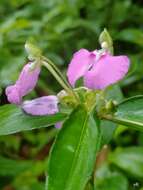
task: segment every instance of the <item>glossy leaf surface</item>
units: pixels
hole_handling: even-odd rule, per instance
[[[21,109],[21,108],[14,105],[12,105],[8,104],[10,105],[1,106],[0,109],[0,135],[6,135],[28,130],[36,129],[50,126],[56,123],[65,119],[66,115],[67,114],[57,114],[49,116],[34,116],[26,115]]]
[[[73,111],[69,117],[65,122],[61,130],[58,135],[50,156],[48,171],[48,182],[46,190],[75,190],[75,189],[79,190],[83,190],[92,173],[95,161],[97,151],[99,143],[99,139],[97,123],[92,116],[88,114],[86,110],[83,106],[79,106]]]
[[[129,127],[143,132],[143,97],[142,95],[140,96],[136,96],[128,99],[119,104],[116,108],[116,111],[112,117],[111,115],[111,120],[120,124],[125,125]]]

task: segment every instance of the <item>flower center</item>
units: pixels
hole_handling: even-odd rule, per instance
[[[105,54],[105,50],[101,49],[101,50],[96,51],[98,50],[96,50],[92,52],[91,51],[90,58],[90,59],[88,67],[88,71],[91,71],[92,69],[97,63],[101,57]]]

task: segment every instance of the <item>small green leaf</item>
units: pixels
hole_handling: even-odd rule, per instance
[[[45,127],[47,127],[63,120],[66,118],[66,114],[63,114],[59,113],[54,115],[48,116],[34,116],[26,115],[21,109],[21,108],[14,105],[12,105],[8,104],[10,105],[5,105],[0,107],[0,135],[6,135],[16,133],[22,131],[30,130]]]
[[[137,96],[127,99],[119,104],[118,104],[116,108],[116,112],[112,115],[107,116],[107,118],[105,115],[105,118],[120,124],[125,125],[133,129],[135,129],[143,132],[143,96],[141,95],[139,96]]]
[[[141,178],[143,178],[143,147],[131,147],[127,148],[118,148],[110,155],[109,160],[114,164],[128,173],[134,177]]]
[[[91,115],[88,114],[86,110],[83,106],[78,106],[71,114],[68,120],[66,120],[61,130],[58,135],[55,143],[51,152],[48,168],[48,179],[47,190],[82,190],[85,188],[86,184],[90,177],[94,166],[97,151],[99,144],[99,136],[98,131],[97,124]]]

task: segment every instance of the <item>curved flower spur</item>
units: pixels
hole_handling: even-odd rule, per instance
[[[6,88],[6,93],[9,102],[15,104],[20,105],[25,112],[32,115],[48,115],[57,113],[59,111],[58,104],[62,100],[57,96],[52,95],[50,96],[46,96],[22,102],[22,97],[26,95],[33,90],[36,85],[40,72],[42,64],[49,70],[64,89],[66,91],[65,96],[70,96],[69,101],[73,101],[75,104],[79,104],[80,97],[76,89],[73,89],[77,80],[83,76],[84,82],[84,88],[88,91],[90,88],[90,91],[103,90],[110,85],[114,84],[120,80],[125,76],[128,71],[130,63],[129,58],[123,55],[119,56],[112,56],[113,51],[112,40],[107,31],[105,29],[101,34],[99,40],[102,48],[101,50],[89,51],[85,49],[82,49],[75,53],[70,63],[67,71],[68,83],[56,66],[48,59],[42,56],[41,51],[37,48],[31,44],[27,43],[25,46],[29,56],[28,57],[30,61],[29,63],[25,65],[18,79],[15,84]],[[57,127],[61,126],[61,123],[57,123]],[[93,105],[91,103],[87,105]],[[70,83],[72,86],[71,88]]]

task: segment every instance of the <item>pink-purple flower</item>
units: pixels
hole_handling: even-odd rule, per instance
[[[33,115],[52,115],[58,112],[58,98],[56,96],[50,95],[52,96],[45,96],[38,98],[37,98],[33,100],[24,101],[22,105],[23,110],[27,113]]]
[[[17,104],[21,104],[22,98],[24,96],[33,90],[33,89],[36,85],[40,72],[40,68],[37,68],[31,71],[30,68],[30,64],[32,63],[27,63],[29,64],[26,64],[23,68],[21,73],[18,79],[15,84],[10,86],[6,88],[6,94],[8,98],[8,101],[11,103]]]
[[[113,56],[109,53],[106,51],[101,51],[103,50],[98,51],[96,50],[91,52],[85,49],[82,49],[75,53],[69,65],[67,73],[67,76],[70,83],[74,88],[75,85],[77,80],[83,77],[84,83],[85,86],[90,89],[103,89],[110,85],[115,83],[122,79],[126,74],[127,73],[129,68],[130,62],[128,57],[123,55],[119,56]]]
[[[59,111],[58,108],[58,100],[57,96],[46,96],[34,99],[35,100],[25,101],[23,102],[22,100],[23,96],[27,95],[30,92],[34,89],[37,83],[40,72],[40,68],[36,68],[33,70],[31,70],[31,63],[29,63],[24,66],[20,75],[18,79],[15,84],[10,86],[6,88],[6,94],[9,102],[15,104],[20,105],[25,112],[32,115],[51,115],[56,113]]]

